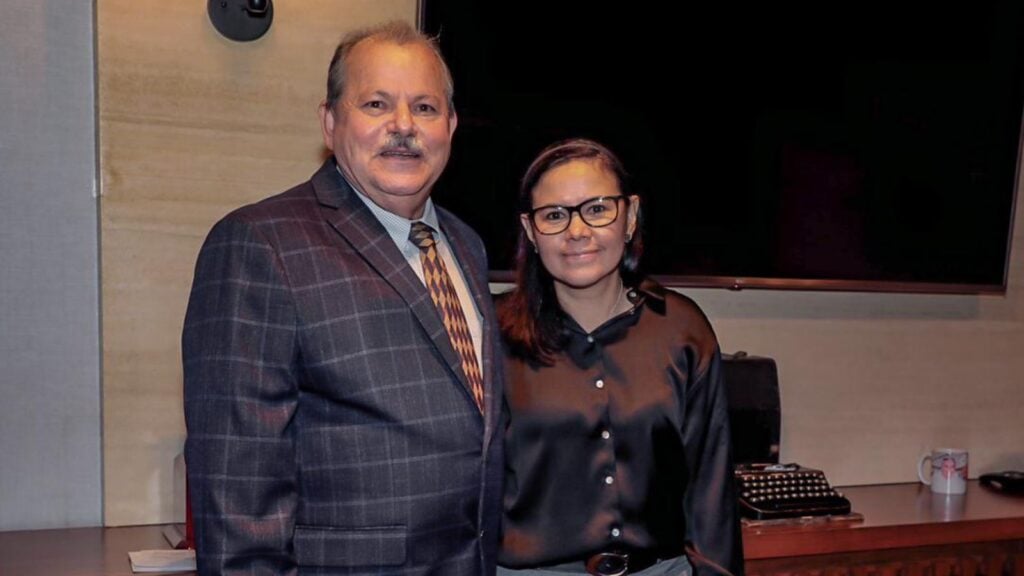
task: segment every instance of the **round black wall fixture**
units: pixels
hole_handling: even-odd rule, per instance
[[[232,40],[243,42],[258,39],[268,31],[273,21],[273,0],[208,0],[207,6],[209,17],[215,28],[223,35]]]

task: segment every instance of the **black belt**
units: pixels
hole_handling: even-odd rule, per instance
[[[585,560],[586,571],[593,576],[621,576],[641,571],[655,564],[658,560],[658,556],[655,552],[639,550],[614,550],[595,554]]]

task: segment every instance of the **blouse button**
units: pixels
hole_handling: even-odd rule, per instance
[[[603,388],[605,384],[603,380],[599,379],[594,382],[595,386],[599,389],[603,389]]]
[[[614,480],[614,478],[610,475],[608,476],[606,476],[604,480],[607,485],[609,485],[613,484]]]
[[[588,343],[593,343],[594,341],[594,340],[593,336],[588,335],[586,339]]]
[[[612,528],[611,532],[611,536],[617,538],[621,535],[621,531],[620,529],[616,527],[617,528]]]
[[[608,440],[611,436],[610,431],[604,429],[601,433],[601,438],[605,440]]]

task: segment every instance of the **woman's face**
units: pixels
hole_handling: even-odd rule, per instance
[[[624,252],[626,240],[635,231],[639,199],[631,195],[628,209],[624,201],[615,202],[619,214],[614,222],[606,226],[594,228],[584,222],[578,213],[572,212],[567,230],[551,235],[540,234],[532,225],[529,216],[523,215],[520,221],[527,235],[536,248],[543,265],[555,280],[556,293],[566,290],[581,290],[603,287],[607,282],[618,283],[618,267]],[[616,177],[597,160],[584,159],[570,161],[545,172],[532,191],[532,208],[555,205],[573,207],[591,199],[604,196],[622,196]]]

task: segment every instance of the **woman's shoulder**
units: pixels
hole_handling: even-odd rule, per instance
[[[639,290],[644,296],[648,303],[648,307],[660,314],[672,319],[689,319],[710,326],[707,318],[700,306],[690,297],[665,287],[653,279],[644,279],[639,286]]]
[[[690,297],[665,287],[655,281],[647,279],[640,284],[639,289],[644,295],[647,308],[654,312],[652,316],[659,319],[658,323],[668,330],[679,335],[686,341],[710,352],[717,347],[717,340],[710,322],[700,306]]]

